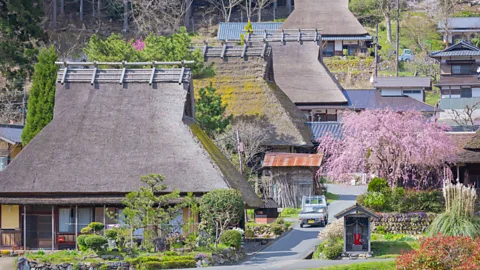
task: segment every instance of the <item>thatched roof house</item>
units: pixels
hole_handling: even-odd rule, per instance
[[[332,0],[295,0],[295,9],[285,21],[281,28],[284,29],[318,29],[324,36],[358,36],[367,35],[368,33],[355,17],[349,10],[348,5],[344,5],[346,1]]]
[[[460,183],[469,184],[473,184],[478,190],[480,187],[480,130],[475,133],[471,132],[451,132],[450,136],[455,144],[459,149],[455,162],[455,166],[451,169],[454,175],[454,179],[458,180]]]
[[[183,193],[193,192],[199,195],[217,188],[233,188],[241,191],[244,201],[254,208],[262,203],[242,176],[198,127],[193,120],[193,91],[190,72],[186,69],[157,70],[151,77],[151,69],[128,69],[123,75],[121,70],[95,70],[96,75],[85,69],[71,70],[65,77],[61,69],[57,79],[66,83],[57,83],[54,119],[35,137],[6,169],[0,173],[0,204],[80,204],[119,204],[125,194],[141,186],[140,177],[151,173],[164,175],[168,191],[176,189]],[[123,84],[119,84],[120,73],[123,78]]]

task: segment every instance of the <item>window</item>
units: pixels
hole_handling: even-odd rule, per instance
[[[403,94],[421,94],[421,90],[403,90]]]
[[[2,171],[7,166],[7,162],[8,158],[6,157],[0,157],[0,171]]]
[[[75,233],[75,208],[59,208],[59,232],[64,233]],[[78,233],[83,228],[88,226],[93,220],[92,215],[93,212],[91,208],[78,208]]]
[[[470,65],[453,65],[451,66],[452,70],[452,74],[457,75],[469,75],[470,73]]]
[[[471,98],[472,96],[472,89],[470,88],[462,88],[461,91],[461,98]]]

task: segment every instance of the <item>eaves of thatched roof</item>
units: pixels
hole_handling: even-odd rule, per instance
[[[116,82],[95,84],[73,83],[57,84],[54,118],[24,149],[8,167],[0,173],[0,201],[15,194],[51,194],[50,199],[54,200],[58,194],[70,195],[93,194],[100,198],[103,194],[114,194],[121,195],[141,187],[140,177],[151,173],[164,175],[168,192],[177,189],[181,192],[205,193],[218,188],[234,188],[240,190],[245,201],[250,207],[260,206],[262,202],[241,175],[198,128],[185,115],[189,86],[173,83],[154,83],[152,87],[147,83],[129,83],[121,85]],[[75,200],[65,202],[75,203]]]

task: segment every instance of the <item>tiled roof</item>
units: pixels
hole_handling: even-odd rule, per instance
[[[237,22],[220,22],[217,37],[218,40],[240,40],[240,35],[245,33],[244,29],[247,23]],[[252,24],[253,30],[253,34],[262,34],[265,30],[269,30],[276,31],[281,27],[282,23],[272,22],[262,22],[258,23],[253,22]]]
[[[480,28],[480,17],[456,17],[452,18],[449,18],[447,24],[450,29],[450,31],[454,31],[456,29],[471,29]],[[438,24],[438,28],[444,28],[444,24],[443,21],[439,21]]]
[[[373,40],[373,37],[368,35],[360,36],[334,36],[322,35],[322,40],[326,41],[345,40],[358,40],[369,41]]]
[[[431,54],[432,57],[440,57],[459,56],[480,56],[480,51],[461,50],[457,50],[453,51],[449,51],[445,52],[441,51],[433,52]]]
[[[290,153],[283,153],[269,152],[271,153],[266,153],[264,159],[263,163],[263,167],[318,167],[321,165],[323,156],[319,154],[312,154]]]
[[[404,88],[408,87],[419,88],[431,88],[431,81],[430,77],[415,77],[411,76],[413,77],[376,77],[374,81],[374,87],[377,88],[386,88],[393,87]]]
[[[434,107],[408,96],[382,96],[379,90],[369,89],[367,90],[345,90],[343,91],[349,102],[349,107],[356,109],[384,109],[389,108],[393,110],[398,111],[415,110],[423,112],[434,112],[435,108]]]
[[[464,41],[460,41],[460,42],[449,47],[441,51],[437,51],[433,52],[430,53],[430,57],[435,58],[439,57],[460,56],[480,56],[480,49],[474,46],[474,45]]]
[[[23,128],[23,125],[16,125],[0,124],[0,140],[2,140],[6,141],[11,144],[22,143],[21,136]]]
[[[460,86],[464,85],[468,86],[475,85],[480,85],[480,80],[479,80],[477,75],[458,75],[454,76],[441,76],[439,82],[434,85],[439,86],[450,86],[448,85],[456,86]]]
[[[308,122],[307,125],[310,129],[312,136],[312,141],[316,141],[321,138],[321,137],[326,135],[329,134],[335,138],[341,138],[342,136],[342,123],[338,122]]]

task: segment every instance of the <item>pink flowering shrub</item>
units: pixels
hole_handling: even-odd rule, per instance
[[[133,46],[135,50],[140,51],[142,51],[144,49],[145,45],[145,43],[141,37],[140,38],[134,41],[132,45]]]
[[[408,111],[399,113],[390,109],[366,110],[358,113],[354,111],[346,111],[343,115],[343,134],[341,140],[329,135],[322,137],[319,141],[319,152],[323,152],[326,159],[323,169],[328,172],[328,176],[333,179],[341,179],[349,173],[362,172],[374,174],[379,172],[381,177],[387,179],[390,187],[395,187],[399,183],[421,187],[436,184],[443,177],[442,169],[445,164],[453,161],[457,148],[445,132],[446,128],[423,116],[419,111]]]

